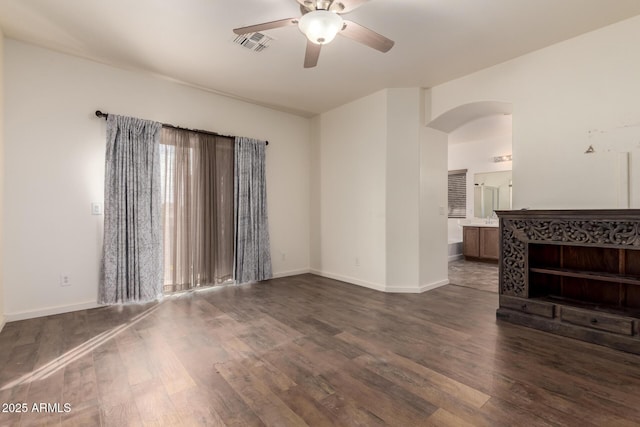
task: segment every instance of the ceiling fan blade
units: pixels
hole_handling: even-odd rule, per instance
[[[349,13],[368,1],[369,0],[335,0],[331,5],[329,9],[330,10],[340,14]]]
[[[344,20],[344,27],[338,34],[342,35],[358,42],[366,45],[381,52],[387,52],[394,46],[395,42],[375,32],[352,21]]]
[[[304,64],[304,68],[311,68],[317,65],[320,52],[321,48],[321,45],[313,43],[307,39],[307,45],[305,55]]]
[[[238,35],[242,35],[257,32],[268,30],[276,28],[289,26],[298,24],[298,18],[290,18],[286,19],[268,22],[234,29],[233,32]]]

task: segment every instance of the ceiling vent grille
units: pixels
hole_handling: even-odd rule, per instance
[[[242,46],[247,49],[251,50],[255,52],[260,52],[267,48],[273,39],[262,33],[256,32],[237,36],[233,42]]]

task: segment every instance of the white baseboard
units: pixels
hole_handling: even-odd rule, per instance
[[[383,285],[365,281],[358,279],[350,277],[322,271],[311,269],[310,272],[316,275],[344,282],[360,286],[379,291],[385,292],[386,287]]]
[[[41,309],[12,313],[6,313],[5,316],[7,322],[22,320],[46,316],[60,314],[69,312],[102,307],[95,300],[87,302],[76,304],[61,306],[49,307]]]
[[[275,278],[279,278],[292,276],[310,273],[312,271],[309,269],[298,269],[300,270],[295,270],[279,272],[273,274],[272,277]]]
[[[420,286],[420,293],[432,290],[448,284],[450,283],[448,279],[444,279],[444,280],[439,281],[428,284],[424,284]]]
[[[394,293],[422,293],[445,285],[449,283],[449,279],[447,279],[436,282],[427,284],[420,285],[418,288],[412,287],[398,287],[388,286],[385,288],[385,292]]]
[[[390,286],[386,286],[384,290],[384,292],[389,293],[419,293],[423,292],[418,288],[414,287],[402,287]]]
[[[5,327],[6,321],[5,316],[1,315],[0,316],[0,332],[2,332],[4,325]]]
[[[378,291],[389,293],[422,293],[448,284],[450,280],[446,279],[436,282],[422,285],[418,287],[398,287],[388,286],[364,281],[354,278],[312,269],[311,269],[310,273],[320,276],[364,287]]]
[[[448,258],[448,262],[450,262],[462,259],[464,258],[464,255],[462,254],[457,254],[455,255],[449,255]]]

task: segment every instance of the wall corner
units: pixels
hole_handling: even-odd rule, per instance
[[[0,332],[6,322],[5,318],[4,287],[4,270],[3,266],[4,258],[4,234],[3,230],[4,220],[3,214],[4,208],[4,148],[4,94],[3,90],[4,86],[4,34],[0,26]]]

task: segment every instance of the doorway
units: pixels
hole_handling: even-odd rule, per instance
[[[496,264],[473,261],[465,261],[462,253],[463,226],[486,226],[497,227],[498,223],[493,211],[511,209],[513,201],[513,182],[511,172],[513,168],[512,143],[512,104],[506,102],[482,101],[459,106],[442,114],[430,122],[427,126],[447,134],[448,142],[447,164],[449,173],[459,180],[460,173],[464,173],[464,184],[462,190],[459,185],[449,185],[449,197],[448,201],[449,215],[447,227],[448,245],[448,267],[449,283],[497,293],[498,287],[498,268]],[[451,194],[452,188],[458,192]]]

